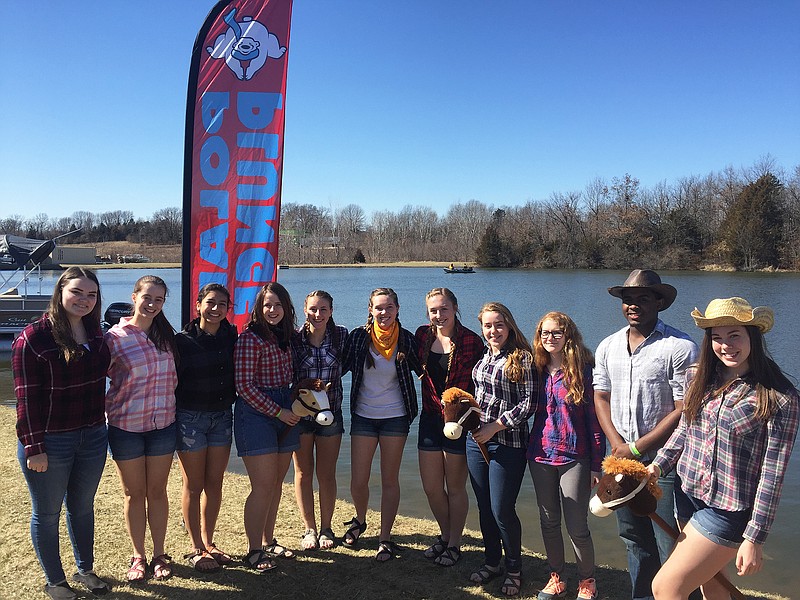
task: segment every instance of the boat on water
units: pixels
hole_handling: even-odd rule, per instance
[[[456,267],[451,264],[449,267],[444,268],[444,272],[448,274],[463,274],[474,273],[475,271],[473,267],[465,265],[462,267]]]
[[[51,254],[56,246],[55,239],[43,241],[9,235],[0,235],[0,256],[15,269],[7,276],[0,271],[0,350],[8,351],[15,336],[30,323],[39,318],[47,309],[52,293],[42,293],[42,282],[41,265]],[[38,279],[38,286],[32,281]]]

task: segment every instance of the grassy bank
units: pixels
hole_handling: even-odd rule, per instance
[[[468,582],[469,573],[482,563],[481,534],[475,531],[466,531],[462,560],[452,568],[441,568],[424,559],[421,552],[437,533],[434,522],[398,516],[394,539],[405,548],[401,558],[383,565],[374,561],[379,515],[371,512],[367,519],[369,526],[357,550],[339,547],[331,551],[299,552],[296,561],[280,561],[280,569],[260,575],[239,566],[228,567],[215,574],[198,575],[181,558],[189,543],[180,520],[180,471],[175,463],[169,482],[171,510],[166,547],[175,559],[175,576],[164,582],[149,581],[135,586],[125,583],[130,547],[123,520],[122,497],[113,464],[109,459],[96,499],[96,571],[114,585],[113,598],[131,599],[220,600],[235,597],[244,600],[281,597],[297,599],[413,599],[462,600],[500,597],[500,580],[495,580],[484,589]],[[0,518],[3,542],[0,546],[0,598],[43,599],[43,576],[34,554],[29,535],[30,499],[15,454],[14,411],[4,407],[0,409]],[[224,498],[216,542],[220,547],[237,556],[246,550],[242,519],[242,506],[249,489],[246,477],[229,473],[225,479]],[[292,548],[298,548],[302,525],[291,487],[286,485],[276,530],[277,539]],[[607,567],[599,567],[596,574],[601,598],[616,600],[631,597],[627,572]],[[540,555],[525,550],[523,556],[523,597],[534,597],[547,578],[547,566]],[[349,503],[339,499],[334,519],[334,529],[340,536],[344,529],[341,524],[355,514]],[[61,557],[68,577],[75,569],[62,517]],[[575,575],[574,565],[568,569],[570,593],[574,593]],[[749,592],[751,598],[779,598]],[[346,482],[340,482],[340,494],[346,491]]]

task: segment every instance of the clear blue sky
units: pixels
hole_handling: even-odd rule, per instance
[[[694,174],[748,166],[768,154],[789,171],[800,163],[800,3],[793,1],[555,1],[350,0],[343,2],[295,0],[289,54],[283,189],[283,202],[314,203],[333,209],[354,202],[368,211],[429,204],[442,215],[452,203],[475,199],[498,207],[545,199],[554,191],[581,190],[590,180],[632,174],[646,186]],[[5,2],[0,51],[0,214],[68,216],[75,211],[129,210],[144,218],[160,208],[181,205],[183,134],[187,76],[193,39],[215,0],[137,0],[133,2],[51,2]]]

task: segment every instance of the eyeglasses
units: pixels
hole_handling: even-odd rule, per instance
[[[545,338],[550,337],[555,340],[559,340],[563,337],[565,332],[562,330],[556,330],[552,331],[542,330],[540,334],[541,338]]]

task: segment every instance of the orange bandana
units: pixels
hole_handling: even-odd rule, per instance
[[[373,345],[380,355],[384,357],[387,361],[390,360],[396,348],[399,337],[399,325],[396,320],[388,331],[379,327],[378,322],[373,322],[370,331],[371,340]]]

